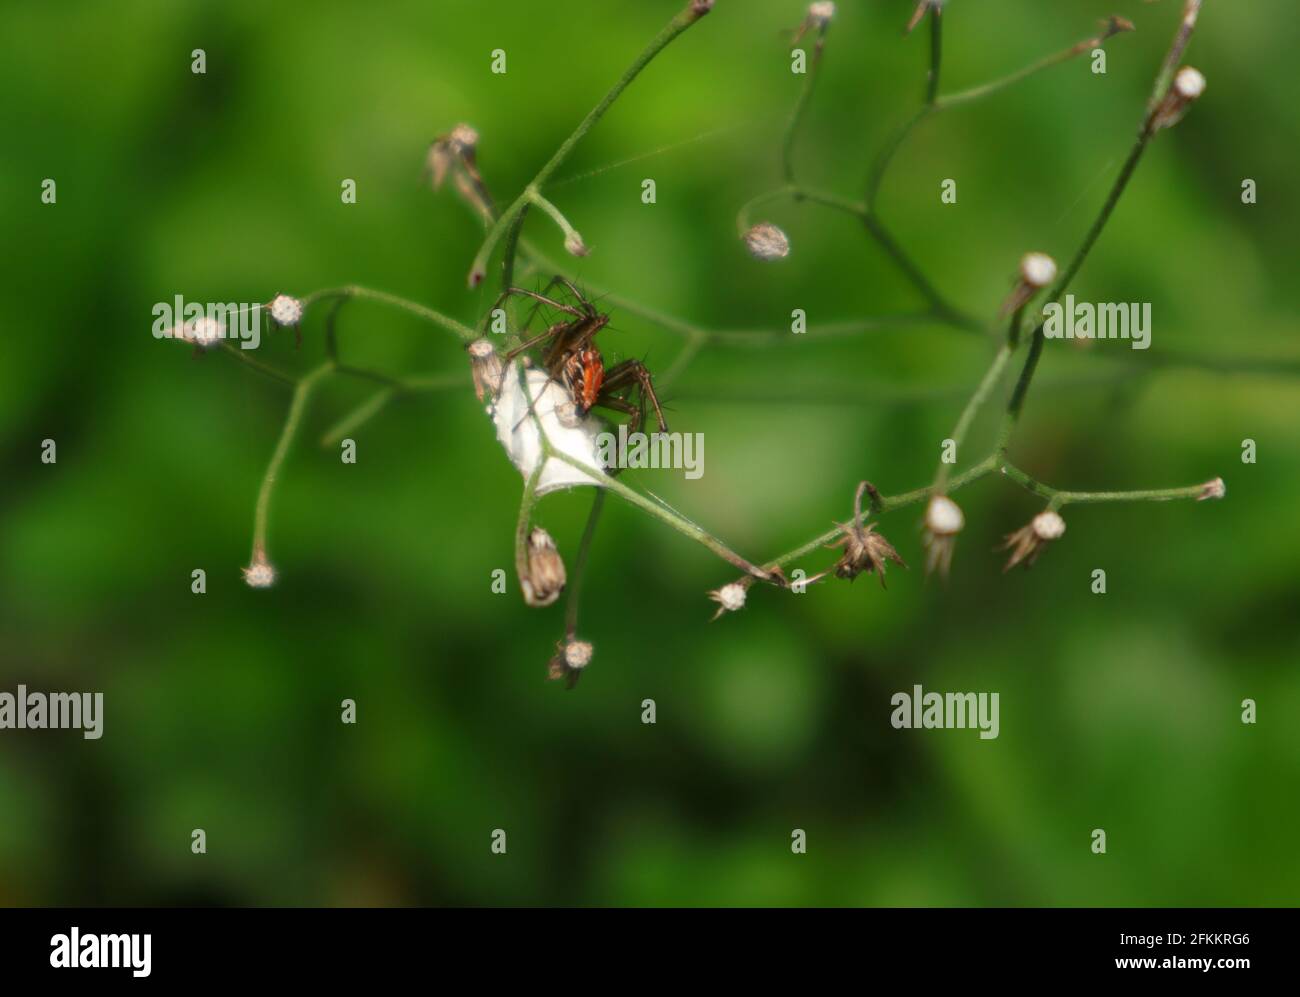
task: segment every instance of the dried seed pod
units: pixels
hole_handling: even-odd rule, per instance
[[[1049,509],[1039,514],[1027,525],[1007,536],[1002,549],[1012,551],[1003,571],[1008,571],[1023,562],[1027,568],[1033,565],[1047,544],[1063,536],[1066,529],[1065,520],[1055,511]]]
[[[756,259],[766,262],[773,262],[787,257],[790,252],[790,243],[786,233],[776,225],[769,223],[759,223],[744,233],[743,239],[750,254]]]
[[[527,542],[527,576],[520,579],[521,588],[526,604],[533,607],[542,607],[552,605],[562,592],[566,583],[565,566],[553,540],[547,531],[536,526],[530,533]]]
[[[466,348],[471,360],[471,371],[475,390],[480,403],[484,400],[485,396],[491,400],[495,400],[500,391],[504,370],[502,362],[493,345],[489,340],[481,338],[470,343]]]
[[[1017,281],[1010,295],[1001,308],[1001,315],[1006,316],[1022,307],[1040,290],[1050,285],[1056,278],[1058,268],[1056,262],[1050,255],[1040,252],[1029,252],[1021,258]]]
[[[591,662],[594,652],[593,644],[571,638],[556,644],[557,653],[548,662],[548,680],[566,680],[568,689],[572,689],[580,677],[581,673]]]
[[[1224,498],[1226,494],[1226,487],[1225,483],[1221,477],[1216,478],[1202,485],[1196,501],[1216,500],[1220,500]]]
[[[249,587],[261,589],[268,588],[274,584],[276,578],[276,574],[274,569],[267,559],[264,549],[258,546],[254,552],[250,565],[241,569],[244,581]]]
[[[844,533],[840,540],[827,546],[833,548],[842,548],[844,553],[833,569],[837,577],[851,581],[864,571],[877,573],[882,587],[886,587],[885,576],[887,562],[891,561],[905,568],[906,564],[891,543],[875,531],[875,524],[869,524],[864,528],[861,524],[862,515],[861,508],[863,493],[871,493],[874,502],[879,503],[879,495],[869,481],[863,481],[858,486],[854,499],[854,514],[850,523],[838,524]]]
[[[435,191],[441,188],[448,175],[452,176],[458,193],[475,211],[489,222],[494,216],[493,202],[477,166],[477,148],[480,134],[472,127],[463,123],[456,126],[447,134],[439,137],[431,144],[426,160],[426,172]]]
[[[293,326],[298,324],[302,319],[304,308],[301,300],[285,294],[276,294],[269,304],[269,310],[272,320],[279,326]]]
[[[1177,124],[1195,101],[1201,97],[1206,87],[1205,77],[1197,70],[1189,66],[1179,69],[1167,94],[1153,112],[1149,126],[1149,132],[1154,133]]]
[[[747,578],[728,584],[707,593],[709,598],[720,605],[711,620],[716,620],[726,612],[735,612],[743,608],[746,602],[748,588],[751,580]]]
[[[964,516],[959,506],[948,497],[940,495],[931,499],[926,511],[924,543],[927,549],[926,574],[937,572],[945,578],[950,570],[952,554],[956,536],[964,526]]]

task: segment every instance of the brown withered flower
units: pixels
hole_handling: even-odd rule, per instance
[[[1166,128],[1173,127],[1181,120],[1193,103],[1201,97],[1206,87],[1205,77],[1195,68],[1186,65],[1178,71],[1167,93],[1154,110],[1150,119],[1149,129],[1152,134]]]
[[[489,339],[481,338],[470,343],[466,348],[471,360],[471,370],[475,391],[479,401],[483,401],[485,396],[492,400],[496,399],[501,387],[504,370],[501,359]]]
[[[567,580],[564,563],[553,540],[547,531],[535,526],[527,538],[527,576],[520,579],[521,588],[526,604],[533,607],[545,607],[554,603],[564,589]]]
[[[1055,510],[1048,510],[1038,514],[1028,525],[1006,536],[1002,550],[1010,550],[1011,554],[1004,568],[1004,573],[1022,563],[1028,568],[1033,565],[1047,544],[1062,537],[1067,527],[1064,520]]]
[[[591,662],[594,651],[591,643],[570,638],[556,644],[556,653],[548,663],[548,680],[565,680],[567,689],[572,689],[576,684],[582,672]]]
[[[426,161],[426,173],[434,190],[439,190],[450,174],[460,196],[489,223],[496,215],[493,202],[477,166],[476,156],[479,136],[476,130],[467,124],[458,124],[450,133],[438,137],[430,146]]]
[[[891,543],[881,535],[875,532],[875,524],[861,525],[861,505],[864,492],[870,492],[874,500],[878,499],[878,494],[868,481],[859,483],[854,500],[854,514],[851,522],[838,524],[845,534],[836,542],[826,546],[830,548],[842,548],[844,552],[833,570],[837,577],[851,581],[864,571],[878,575],[882,588],[886,588],[885,575],[887,562],[891,561],[905,568],[906,564]]]
[[[923,18],[927,11],[933,10],[936,17],[940,15],[943,0],[920,0],[905,30],[905,34],[909,34],[913,31]]]

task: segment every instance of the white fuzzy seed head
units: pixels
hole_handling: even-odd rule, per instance
[[[283,294],[277,294],[270,303],[269,308],[272,319],[280,326],[288,326],[297,324],[302,319],[303,305],[299,299]]]
[[[958,505],[945,495],[932,498],[927,509],[925,521],[929,533],[939,536],[950,536],[959,533],[964,525],[964,516]]]
[[[737,611],[743,608],[746,602],[747,592],[746,586],[740,583],[730,583],[717,590],[715,594],[717,601],[723,610],[731,612]]]
[[[565,663],[570,669],[579,670],[584,668],[591,662],[594,651],[593,646],[590,642],[573,640],[566,643],[563,650]]]
[[[770,223],[760,223],[749,229],[743,237],[748,250],[755,259],[768,262],[784,259],[790,252],[790,242],[783,230]]]
[[[833,19],[836,9],[835,3],[830,0],[820,0],[809,5],[808,16],[811,23],[817,27],[824,27]]]
[[[257,589],[269,588],[275,583],[276,575],[273,566],[267,561],[264,554],[259,553],[254,558],[251,564],[242,570],[244,580],[249,587]]]
[[[218,344],[224,335],[224,325],[218,320],[211,316],[203,316],[185,324],[183,337],[186,341],[206,350]]]
[[[1206,85],[1205,77],[1197,70],[1189,66],[1179,70],[1174,80],[1174,90],[1182,98],[1189,101],[1198,99],[1204,92]]]
[[[1040,540],[1049,541],[1058,539],[1065,533],[1066,524],[1063,518],[1057,512],[1049,510],[1041,513],[1034,517],[1032,524],[1033,532]]]
[[[1031,252],[1022,257],[1020,268],[1021,277],[1025,283],[1034,288],[1039,289],[1048,286],[1057,276],[1057,264],[1051,256],[1040,252]]]

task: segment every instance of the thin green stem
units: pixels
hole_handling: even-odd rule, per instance
[[[520,504],[515,537],[515,555],[517,576],[522,589],[529,578],[528,539],[533,512],[538,501],[537,488],[546,462],[543,458],[526,481]]]
[[[476,288],[485,278],[488,263],[497,244],[531,200],[533,194],[540,191],[577,145],[650,61],[677,37],[707,13],[711,5],[692,0],[650,43],[633,62],[611,89],[588,114],[509,207],[498,216],[472,264],[468,279],[470,288]],[[503,272],[512,269],[517,243],[507,246],[508,259],[503,262]]]
[[[1032,493],[1049,501],[1049,508],[1056,509],[1072,504],[1116,503],[1200,499],[1206,495],[1206,483],[1174,488],[1121,491],[1095,491],[1089,492],[1063,490],[1044,484],[1009,462],[1000,461],[1001,472],[1009,479]]]
[[[264,553],[266,549],[267,526],[271,499],[280,469],[288,453],[299,427],[309,396],[319,381],[333,371],[333,365],[328,363],[314,369],[297,382],[288,414],[272,457],[261,482],[255,509],[253,540],[253,558],[257,560],[259,552]]]
[[[784,135],[782,147],[782,166],[783,176],[787,184],[793,185],[795,181],[795,173],[793,159],[794,149],[800,127],[809,105],[815,88],[824,52],[827,25],[822,25],[818,30],[810,65],[807,70],[804,83]]]
[[[566,248],[574,255],[585,255],[585,248],[581,236],[559,209],[539,192],[533,188],[530,192],[530,201],[545,212],[556,224],[560,228],[565,240]],[[583,252],[575,252],[573,247],[583,247]],[[522,220],[522,211],[520,216]]]
[[[254,358],[246,351],[228,341],[223,340],[220,345],[221,349],[259,373],[282,384],[292,387],[298,383],[296,379]]]
[[[940,77],[942,58],[942,7],[938,5],[933,5],[930,12],[931,17],[930,22],[931,57],[925,101],[926,105],[932,107],[936,101],[940,84]]]
[[[765,567],[770,570],[786,567],[793,562],[830,544],[845,534],[842,526],[836,526],[825,533],[767,563]],[[889,512],[924,501],[932,496],[932,487],[928,486],[895,496],[882,496],[879,503],[879,512]],[[978,464],[950,480],[947,491],[951,493],[992,473],[998,466],[996,459],[991,456]],[[864,525],[873,513],[869,511],[863,514],[857,525]]]
[[[390,385],[379,390],[341,418],[321,437],[321,445],[326,447],[334,445],[379,414],[392,401],[407,394],[448,390],[467,387],[467,381],[461,373],[439,374],[393,379]]]
[[[1049,295],[1050,301],[1059,302],[1088,257],[1124,193],[1154,134],[1154,109],[1168,88],[1170,79],[1190,40],[1201,5],[1201,0],[1187,0],[1182,21],[1156,80],[1152,97],[1137,138],[1098,216],[1085,236],[1083,243]],[[1034,331],[1024,366],[1008,404],[998,439],[998,453],[1005,454],[1020,418],[1028,391],[1038,366],[1045,340],[1044,323],[1040,322]]]
[[[1084,53],[1101,47],[1110,35],[1126,28],[1084,40],[1069,48],[1046,57],[1006,76],[968,89],[939,97],[935,103],[935,110],[942,111],[973,102],[995,94],[1039,73],[1069,61]]]
[[[597,488],[579,546],[573,570],[569,575],[566,597],[566,640],[576,639],[582,585],[589,560],[590,550],[603,508],[606,495],[605,490]]]
[[[454,319],[426,306],[390,293],[367,288],[356,285],[347,285],[339,287],[320,290],[306,296],[303,300],[304,310],[316,301],[337,298],[359,298],[372,300],[398,308],[429,322],[455,333],[462,341],[468,342],[478,337],[474,330]]]
[[[762,581],[774,581],[770,573],[742,557],[717,538],[701,527],[661,502],[648,498],[615,478],[598,474],[587,464],[563,452],[552,450],[549,455],[584,472],[592,479],[594,485],[606,488],[633,505],[703,546],[744,573]]]
[[[960,454],[970,428],[975,418],[1000,380],[1014,351],[1014,347],[1008,344],[998,349],[985,375],[971,396],[961,414],[950,438],[953,442],[954,458]],[[954,465],[941,461],[933,484],[933,493],[939,495],[944,494]]]

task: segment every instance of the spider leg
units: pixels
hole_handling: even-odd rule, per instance
[[[643,407],[617,396],[606,396],[603,391],[598,398],[596,404],[606,409],[625,413],[629,416],[628,427],[629,435],[638,432],[643,418]],[[616,459],[616,466],[605,469],[610,477],[616,477],[624,468],[617,465]]]
[[[605,404],[604,400],[607,392],[611,394],[629,388],[639,390],[642,402],[648,400],[654,409],[660,432],[668,432],[668,427],[658,398],[653,385],[653,380],[648,368],[639,360],[631,359],[622,362],[606,371],[601,392],[598,398],[598,404]]]

